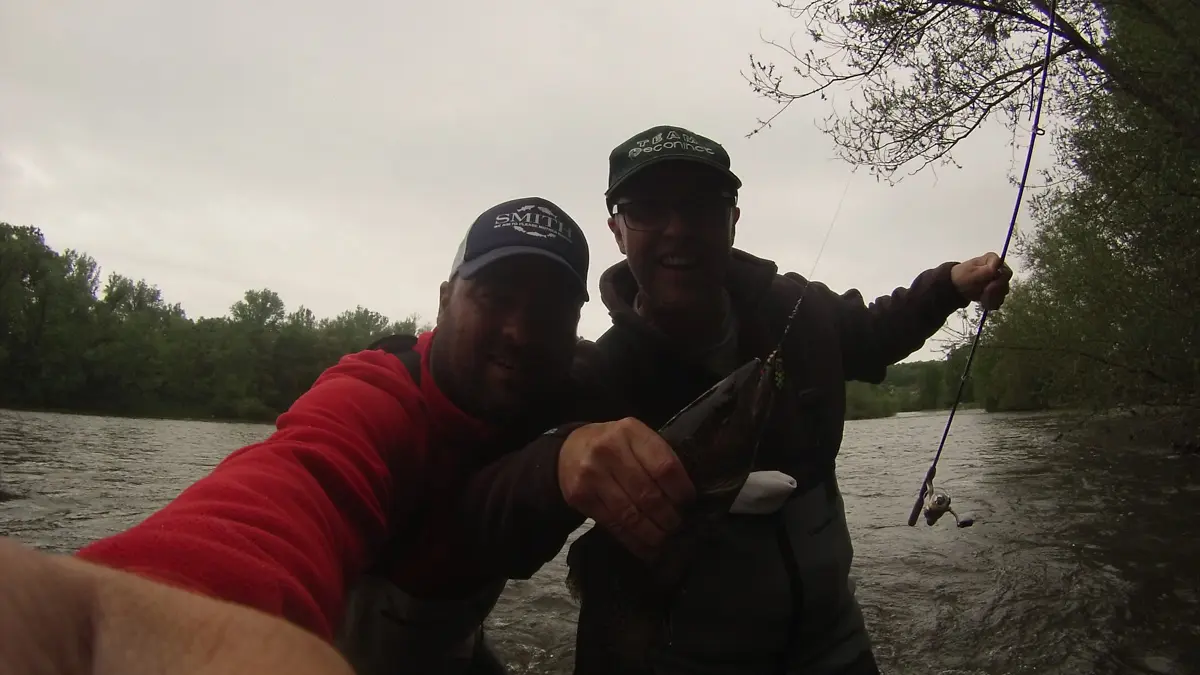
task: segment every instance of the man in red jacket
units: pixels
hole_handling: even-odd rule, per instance
[[[554,426],[583,416],[573,409],[571,362],[589,344],[576,341],[577,322],[586,294],[588,251],[583,232],[560,208],[542,198],[510,200],[483,213],[469,229],[441,291],[437,328],[411,341],[389,340],[383,348],[351,354],[329,369],[277,421],[277,431],[266,440],[235,452],[169,504],[133,528],[85,547],[70,564],[23,555],[25,579],[91,575],[87,593],[64,588],[67,603],[90,608],[88,616],[30,628],[37,640],[0,646],[0,663],[43,662],[55,643],[90,650],[117,643],[125,652],[161,655],[163,671],[190,673],[186,654],[253,651],[244,638],[261,634],[267,623],[142,580],[149,579],[281,617],[337,644],[360,672],[482,672],[499,667],[481,648],[481,625],[508,577],[474,552],[472,530],[459,526],[460,483],[467,473],[522,445],[527,477],[547,487],[529,492],[537,510],[562,514],[542,524],[554,530],[572,530],[587,516],[611,524],[630,511],[650,513],[669,526],[691,494],[691,484],[669,448],[650,430],[626,423]],[[135,631],[150,631],[173,611],[219,616],[230,625],[255,625],[257,632],[199,630],[195,647],[169,643],[187,637],[187,618],[179,618],[158,635],[169,642],[143,643]],[[598,496],[578,512],[562,503],[560,453],[589,468],[588,488]],[[140,601],[123,605],[120,621],[105,620],[118,584],[138,590]],[[640,504],[636,487],[650,475],[671,498]],[[23,625],[30,606],[0,604],[0,626]],[[81,564],[80,560],[137,574],[140,580]],[[279,633],[300,649],[315,649],[280,627]]]

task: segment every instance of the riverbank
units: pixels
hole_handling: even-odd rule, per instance
[[[273,425],[277,414],[269,418],[261,417],[234,418],[181,413],[165,414],[83,410],[6,405],[0,407],[0,411],[4,411],[46,413],[127,419],[138,419],[172,421],[193,421],[238,424],[258,424]],[[937,412],[937,410],[908,411],[902,410],[867,410],[855,409],[847,411],[846,421],[851,421],[888,418],[896,416],[900,412]],[[979,407],[974,405],[963,405],[958,408],[962,410]]]
[[[1138,406],[1104,411],[1070,410],[1048,410],[1035,412],[1061,418],[1061,429],[1058,439],[1117,449],[1131,444],[1166,447],[1184,452],[1200,454],[1200,408]],[[233,418],[200,415],[131,413],[27,407],[5,405],[0,407],[0,411],[47,413],[109,418],[209,422],[223,424],[250,424],[273,425],[273,419]],[[948,415],[949,408],[927,410],[847,411],[846,421],[860,421],[895,417],[899,412]],[[959,405],[959,411],[981,409],[978,404]]]
[[[1064,411],[1060,439],[1083,443],[1102,449],[1118,450],[1132,446],[1165,448],[1183,453],[1200,455],[1200,409],[1175,406],[1138,406],[1104,411]]]
[[[0,411],[44,413],[125,419],[138,419],[168,421],[189,421],[208,422],[228,424],[262,424],[273,425],[276,416],[266,419],[223,417],[182,412],[168,413],[128,412],[21,406],[9,404],[0,406]]]

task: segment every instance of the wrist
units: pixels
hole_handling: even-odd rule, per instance
[[[580,434],[576,432],[590,424],[583,422],[575,422],[557,426],[543,433],[543,437],[557,439],[553,465],[556,490],[565,503],[566,497],[566,492],[564,484],[564,463],[569,453],[569,448],[578,442]]]
[[[955,270],[965,263],[954,261],[944,263],[938,267],[940,292],[938,293],[939,297],[952,311],[966,307],[972,302],[964,294],[955,280]]]

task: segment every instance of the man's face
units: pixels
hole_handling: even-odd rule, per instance
[[[457,398],[468,399],[457,403],[473,414],[495,422],[523,414],[530,407],[560,393],[568,377],[574,353],[583,298],[578,283],[562,265],[538,256],[514,256],[490,264],[471,278],[447,282],[442,288],[437,337],[450,361],[446,365]]]
[[[739,214],[732,191],[726,180],[710,168],[687,161],[668,161],[648,168],[633,178],[615,198],[615,214],[609,220],[609,225],[646,301],[655,309],[676,312],[694,312],[709,309],[722,291],[733,240],[733,229]]]

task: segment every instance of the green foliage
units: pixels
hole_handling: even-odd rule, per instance
[[[1098,92],[1059,144],[1060,166],[1050,175],[1054,185],[1034,202],[1039,228],[1022,241],[1021,252],[1031,272],[988,330],[981,366],[985,401],[990,409],[1069,406],[1102,407],[1148,404],[1195,406],[1200,388],[1200,315],[1195,304],[1200,295],[1200,149],[1181,141],[1176,129],[1148,106],[1124,92]],[[1113,54],[1152,83],[1173,77],[1178,85],[1169,102],[1179,109],[1200,110],[1200,78],[1196,55],[1161,50],[1154,42],[1164,28],[1147,24],[1144,13],[1114,21],[1110,47]],[[1182,29],[1190,13],[1167,16]]]
[[[889,367],[885,381],[878,386],[859,382],[847,382],[847,419],[863,419],[892,416],[899,412],[910,412],[948,409],[952,405],[965,364],[967,349],[959,347],[952,350],[947,359],[939,361],[931,360],[901,363]],[[973,378],[969,378],[959,407],[969,407],[975,404]]]
[[[360,350],[381,335],[422,331],[415,315],[396,323],[361,306],[330,319],[319,320],[303,306],[287,314],[283,300],[269,289],[251,290],[231,307],[229,317],[189,319],[179,304],[167,304],[157,287],[113,273],[102,283],[99,265],[88,255],[69,250],[60,254],[47,246],[39,229],[0,224],[0,405],[137,415],[269,420],[286,408],[313,383],[319,374],[344,354]]]
[[[851,420],[887,417],[895,415],[898,410],[898,406],[895,395],[888,389],[855,381],[847,383],[846,392],[846,419]]]

